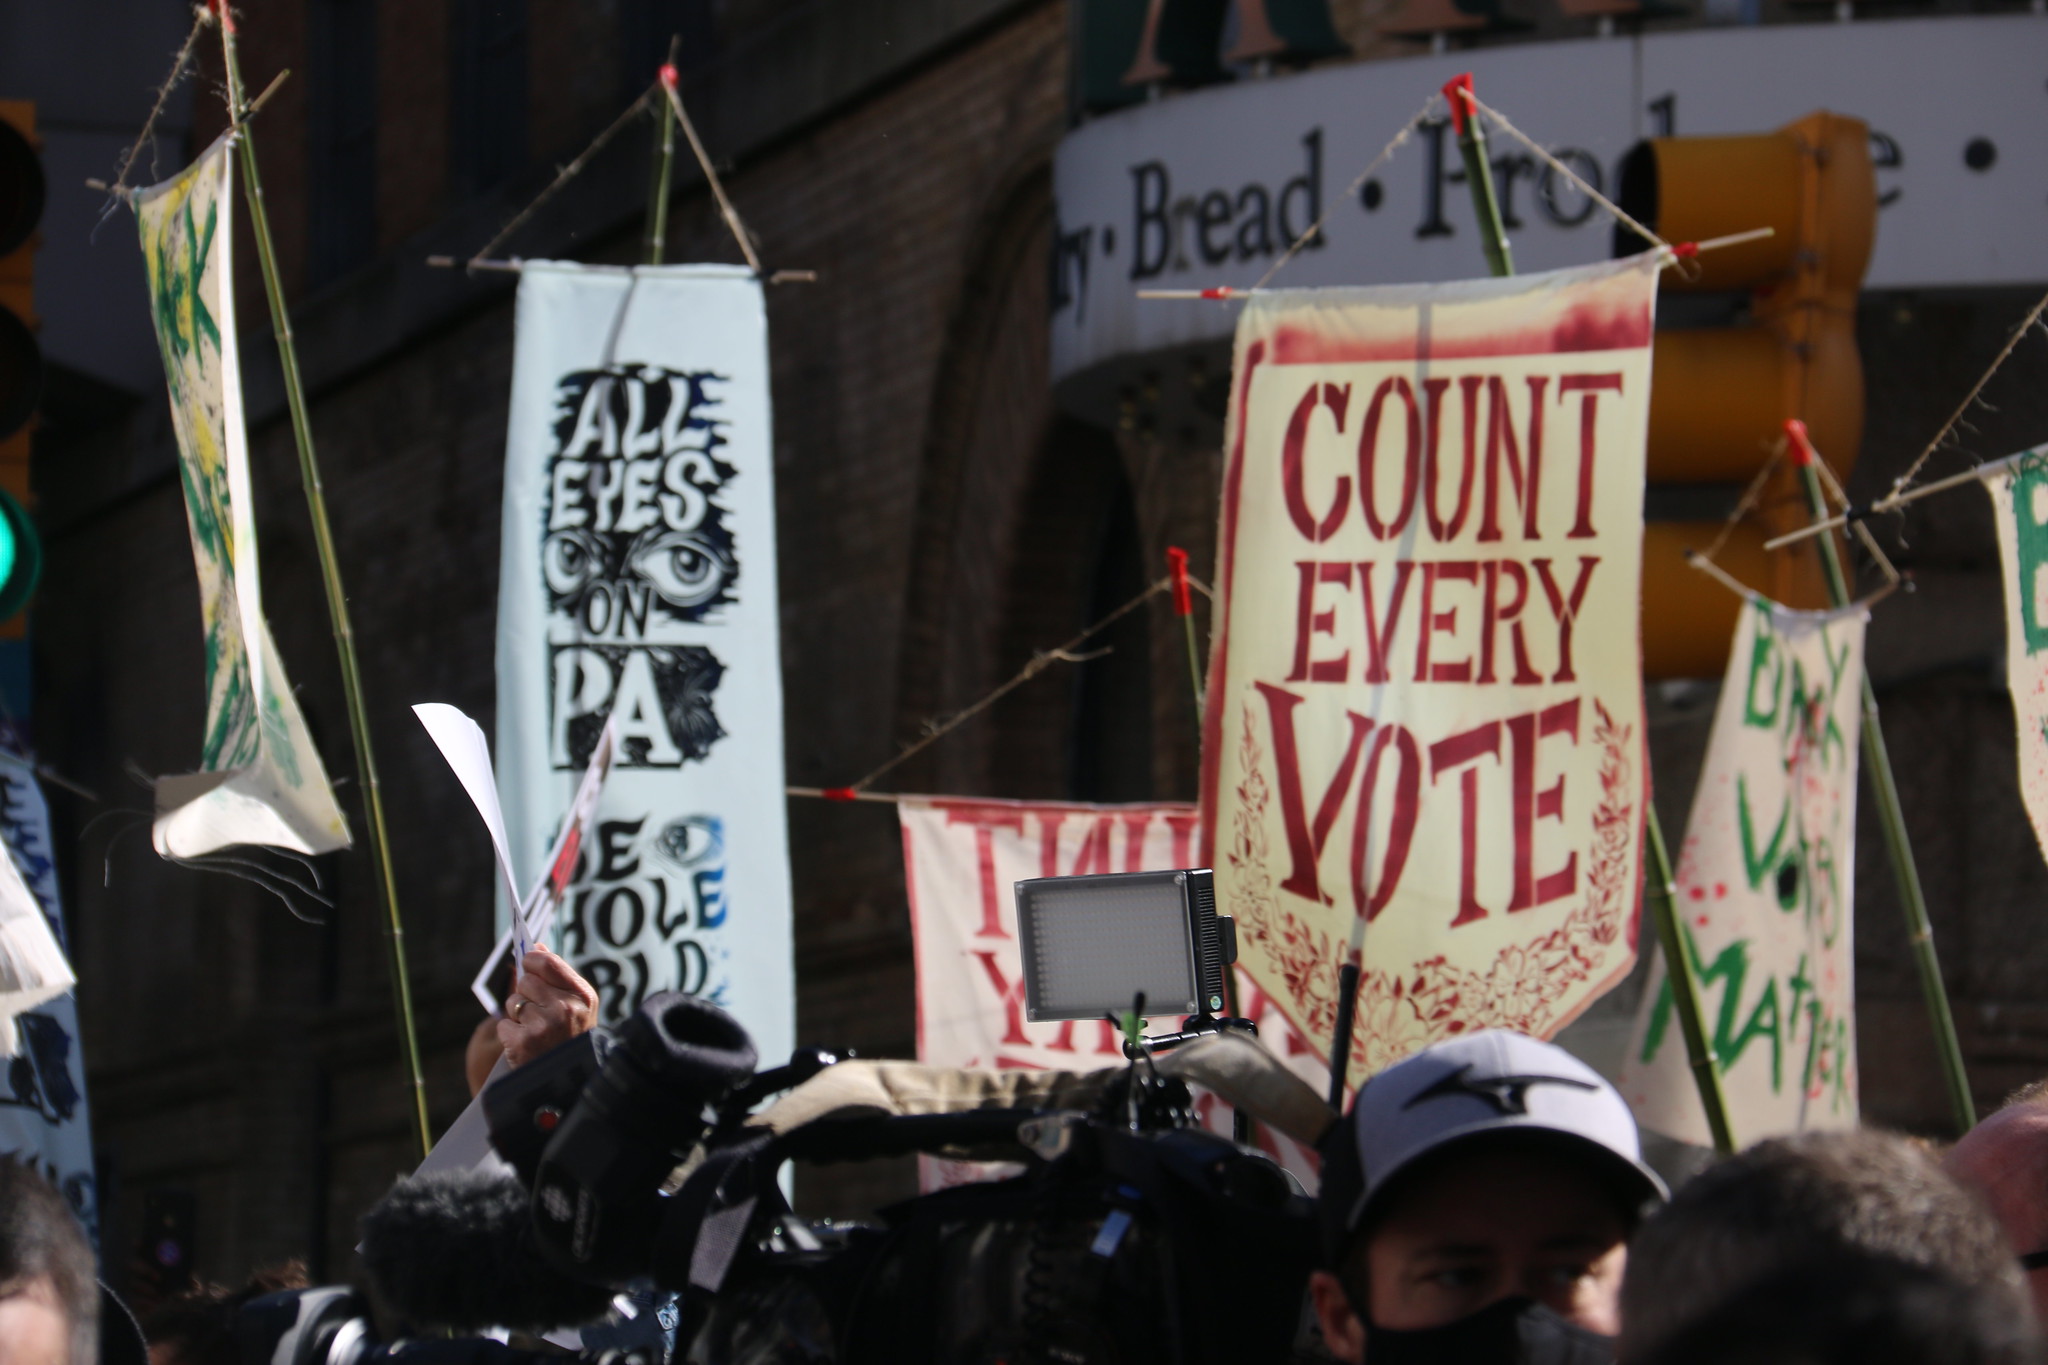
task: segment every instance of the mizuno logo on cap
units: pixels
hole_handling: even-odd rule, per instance
[[[1516,1075],[1469,1077],[1474,1064],[1468,1063],[1413,1095],[1401,1106],[1404,1110],[1413,1108],[1427,1100],[1456,1095],[1466,1095],[1478,1098],[1492,1105],[1501,1115],[1526,1115],[1526,1092],[1534,1085],[1548,1084],[1596,1092],[1599,1086],[1574,1078],[1551,1075]]]

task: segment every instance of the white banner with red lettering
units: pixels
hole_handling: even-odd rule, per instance
[[[1030,877],[1194,868],[1200,844],[1196,808],[1182,804],[1116,806],[922,797],[899,804],[914,941],[918,1060],[942,1066],[1084,1070],[1124,1064],[1120,1035],[1105,1021],[1027,1023],[1012,885]],[[1327,1089],[1327,1072],[1268,999],[1240,974],[1238,1008],[1259,1026],[1260,1039],[1320,1093]],[[1259,1126],[1257,1141],[1312,1186],[1314,1164],[1303,1149]],[[929,1160],[924,1165],[927,1188],[976,1177],[979,1168]],[[1227,1129],[1227,1113],[1207,1114],[1213,1124]],[[1198,1108],[1216,1107],[1203,1095]]]
[[[1497,1025],[1548,1038],[1627,973],[1635,959],[1646,760],[1639,638],[1644,453],[1657,257],[1648,255],[1578,269],[1441,286],[1263,292],[1247,302],[1237,335],[1219,549],[1220,601],[1204,718],[1203,795],[1220,911],[1237,917],[1242,967],[1322,1055],[1332,1043],[1338,962],[1364,938],[1353,1073],[1364,1076],[1442,1036]]]

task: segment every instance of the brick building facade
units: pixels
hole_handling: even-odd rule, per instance
[[[1107,431],[1059,414],[1047,375],[1052,154],[1069,121],[1069,14],[1061,0],[765,0],[727,4],[560,0],[284,0],[245,7],[242,58],[252,88],[294,70],[255,128],[313,400],[312,417],[355,618],[389,812],[437,1128],[462,1106],[461,1049],[477,1017],[466,984],[490,944],[490,854],[407,707],[445,699],[490,725],[503,438],[513,339],[509,283],[423,264],[476,250],[640,89],[669,32],[688,33],[686,95],[771,266],[818,270],[819,280],[770,290],[789,782],[845,784],[1157,575],[1168,544],[1186,545],[1204,577],[1212,554],[1221,424]],[[158,861],[140,830],[148,796],[126,775],[188,769],[201,720],[198,610],[162,395],[74,404],[38,445],[38,497],[52,557],[36,617],[36,735],[46,761],[103,796],[99,805],[53,792],[74,923],[111,1265],[133,1247],[145,1192],[176,1187],[198,1195],[200,1269],[217,1277],[309,1250],[320,1274],[346,1273],[356,1214],[412,1161],[378,918],[361,855],[325,859],[338,905],[326,926],[303,925],[247,884]],[[2031,927],[2048,880],[2014,791],[2010,712],[1998,688],[1999,610],[1985,507],[1958,495],[1916,517],[1908,556],[1925,589],[1877,616],[1870,656],[1976,1084],[1987,1099],[2048,1067],[2047,938]],[[1159,604],[1110,637],[1110,656],[1044,676],[880,784],[898,789],[1023,797],[1192,798],[1192,717],[1178,626]],[[910,943],[894,817],[886,807],[790,803],[801,1040],[908,1056],[912,1035]],[[243,251],[240,289],[269,617],[324,755],[338,775],[352,768],[334,659],[251,252]],[[1868,297],[1861,326],[1873,411],[1855,490],[1880,488],[1937,425],[2024,307],[2011,290]],[[1866,811],[1858,866],[1865,1102],[1875,1118],[1937,1132],[1944,1110],[1880,843]],[[638,130],[601,158],[504,251],[618,262],[638,258],[648,149]],[[1712,696],[1675,686],[1652,697],[1658,789],[1668,828],[1681,824]],[[668,260],[737,258],[693,171],[679,173]],[[2048,399],[2015,376],[1996,385],[1977,441],[1989,453],[2038,437]],[[904,1168],[806,1174],[799,1200],[821,1211],[860,1209],[908,1188]],[[1633,1005],[1633,982],[1579,1028],[1596,1049]],[[1377,52],[1372,4],[1332,6],[1355,48]],[[205,67],[187,152],[220,129]]]

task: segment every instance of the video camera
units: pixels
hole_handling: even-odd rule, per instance
[[[575,1296],[652,1284],[680,1295],[679,1359],[706,1365],[751,1361],[1179,1365],[1283,1359],[1290,1355],[1316,1243],[1312,1204],[1283,1169],[1258,1151],[1196,1126],[1190,1082],[1205,1085],[1283,1132],[1312,1143],[1330,1116],[1322,1101],[1219,1011],[1234,946],[1203,871],[1032,880],[1016,884],[1029,1018],[1058,1019],[1142,1011],[1144,999],[1192,1006],[1179,1033],[1127,1042],[1128,1066],[1092,1072],[964,1072],[912,1063],[848,1060],[811,1048],[762,1073],[744,1029],[711,1002],[674,993],[654,996],[612,1036],[591,1032],[493,1082],[482,1096],[494,1147],[511,1169],[504,1178],[405,1181],[365,1220],[364,1261],[380,1294],[411,1320],[468,1331],[490,1324],[541,1327],[603,1306]],[[863,1161],[912,1153],[1022,1163],[1021,1176],[924,1194],[857,1225],[799,1218],[784,1200],[776,1177],[787,1160]],[[304,1365],[359,1365],[336,1357]]]

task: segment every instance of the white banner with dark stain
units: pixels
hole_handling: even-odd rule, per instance
[[[1705,760],[1675,868],[1677,907],[1738,1144],[1814,1128],[1855,1126],[1858,1116],[1854,1007],[1853,898],[1855,811],[1865,614],[1859,607],[1829,613],[1793,611],[1753,596],[1738,622]],[[1704,1146],[1712,1141],[1675,1014],[1665,962],[1660,951],[1640,1007],[1619,1085],[1644,1126]]]
[[[794,1017],[767,333],[761,286],[747,270],[715,266],[613,268],[527,262],[521,279],[506,468],[498,641],[497,767],[512,859],[521,876],[535,875],[608,717],[617,723],[616,760],[554,931],[562,952],[598,989],[602,1023],[617,1024],[654,991],[684,990],[719,1002],[752,1032],[765,1066],[787,1057]]]

